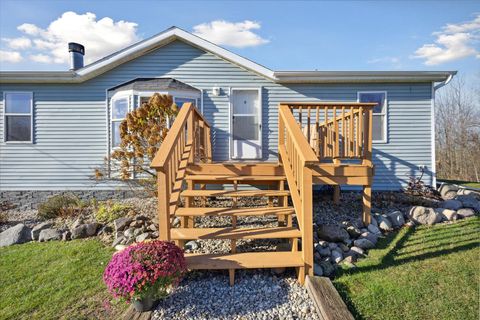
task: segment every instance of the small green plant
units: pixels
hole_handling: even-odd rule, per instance
[[[118,203],[107,202],[99,205],[97,210],[95,213],[95,219],[99,222],[103,223],[107,223],[112,221],[123,216],[127,215],[128,211],[132,209],[131,206]]]
[[[43,219],[50,219],[60,217],[68,216],[77,213],[79,199],[72,195],[67,194],[63,195],[56,195],[49,198],[38,207],[38,216]]]

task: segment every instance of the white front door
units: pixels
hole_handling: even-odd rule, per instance
[[[232,138],[231,155],[232,159],[260,159],[262,155],[261,112],[261,94],[259,89],[231,89],[231,134]]]

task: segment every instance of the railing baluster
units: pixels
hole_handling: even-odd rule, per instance
[[[346,131],[345,116],[345,108],[346,107],[342,106],[342,112],[341,110],[342,117],[341,122],[342,120],[342,137],[341,135],[342,140],[341,155],[343,157],[345,157],[345,135]]]
[[[308,107],[307,120],[307,140],[309,144],[310,146],[311,144],[311,140],[310,125],[311,113],[311,109],[312,108]]]
[[[316,115],[315,130],[317,139],[316,142],[316,154],[320,159],[320,140],[319,123],[319,113],[320,111],[318,105],[316,108]]]

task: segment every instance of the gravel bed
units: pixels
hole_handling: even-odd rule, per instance
[[[160,302],[153,316],[153,320],[168,319],[197,320],[212,319],[318,319],[313,302],[309,297],[306,289],[297,283],[294,272],[290,272],[280,276],[273,275],[270,271],[248,271],[238,270],[236,274],[235,286],[231,287],[228,280],[228,274],[224,272],[197,272],[189,274],[168,298]]]
[[[12,209],[4,211],[6,217],[6,221],[4,223],[0,223],[0,232],[4,231],[9,228],[18,224],[21,223],[25,224],[27,227],[31,228],[37,224],[42,221],[37,217],[37,210],[21,210]]]

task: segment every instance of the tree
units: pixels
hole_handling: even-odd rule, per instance
[[[122,121],[119,128],[121,141],[119,147],[112,152],[105,160],[104,167],[95,169],[95,176],[97,180],[119,180],[127,183],[133,187],[138,188],[153,196],[156,195],[156,172],[149,167],[151,163],[168,132],[168,123],[177,113],[178,109],[171,96],[155,93],[149,100],[138,108],[127,114],[126,118]]]
[[[437,176],[442,179],[472,181],[479,181],[480,169],[479,165],[480,153],[480,88],[471,89],[466,86],[464,78],[458,77],[438,93],[436,100],[436,146]]]

